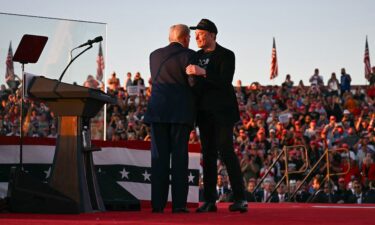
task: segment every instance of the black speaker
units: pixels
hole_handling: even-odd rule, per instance
[[[98,177],[98,181],[100,188],[100,190],[106,210],[111,211],[138,211],[141,209],[141,205],[139,199],[138,199],[118,184],[116,180],[105,175],[99,173],[97,179]]]
[[[11,212],[28,213],[37,213],[70,214],[75,214],[80,213],[79,207],[77,203],[71,199],[65,196],[59,192],[51,188],[48,184],[44,183],[23,171],[19,169],[12,168],[10,173],[10,177],[8,187],[8,192],[9,204]]]

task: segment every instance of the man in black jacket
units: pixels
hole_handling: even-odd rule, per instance
[[[234,211],[247,212],[247,204],[245,196],[244,184],[238,160],[233,148],[233,124],[240,120],[237,101],[232,84],[235,68],[235,56],[233,52],[223,47],[216,43],[217,28],[215,24],[207,19],[202,19],[197,26],[189,28],[196,31],[196,40],[198,47],[202,49],[195,54],[195,65],[189,65],[186,69],[187,74],[192,75],[198,78],[198,85],[202,83],[201,94],[198,93],[198,109],[197,124],[199,128],[202,146],[203,162],[204,196],[206,202],[202,206],[197,209],[197,212],[215,212],[217,209],[215,202],[217,198],[216,186],[218,153],[226,166],[228,173],[233,193],[234,202],[229,208],[230,211]]]
[[[188,143],[190,131],[195,120],[195,105],[192,91],[190,88],[185,69],[188,64],[191,57],[195,52],[192,50],[188,49],[190,38],[190,29],[185,25],[178,24],[171,27],[169,37],[170,44],[163,48],[158,49],[151,53],[150,58],[150,66],[152,82],[152,91],[145,117],[145,122],[151,125],[151,158],[152,173],[151,178],[151,196],[153,212],[158,213],[162,213],[167,203],[169,188],[169,175],[172,175],[171,185],[172,201],[172,212],[177,213],[189,212],[186,207],[188,191]],[[170,156],[172,156],[172,161],[170,169]]]

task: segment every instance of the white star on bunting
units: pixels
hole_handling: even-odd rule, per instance
[[[190,175],[188,177],[188,182],[191,183],[189,182],[193,183],[194,181],[195,175],[194,177],[190,171]]]
[[[46,178],[45,176],[46,179],[50,177],[51,173],[51,167],[48,167],[50,168],[46,171],[43,172],[46,174]]]
[[[145,171],[142,175],[144,176],[144,181],[148,180],[151,181],[150,177],[151,175],[150,173],[149,175],[146,169]]]
[[[128,179],[130,178],[128,177],[129,171],[128,173],[124,167],[123,170],[118,173],[121,173],[121,177],[123,180],[124,176],[127,180]]]

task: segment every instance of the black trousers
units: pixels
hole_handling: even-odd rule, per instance
[[[227,169],[228,174],[233,193],[233,197],[234,201],[241,201],[246,200],[243,178],[238,158],[234,152],[233,143],[233,125],[223,124],[218,123],[210,114],[200,113],[198,123],[200,134],[203,158],[203,171],[204,193],[205,202],[215,202],[217,199],[216,183],[217,185],[217,162],[218,154],[220,154],[221,158]]]
[[[169,186],[171,183],[172,203],[172,208],[181,208],[186,207],[188,191],[188,143],[191,127],[183,124],[165,123],[152,123],[151,128],[152,141],[151,178],[151,199],[153,208],[162,209],[166,206],[168,200]],[[172,179],[170,182],[170,176],[171,175]]]

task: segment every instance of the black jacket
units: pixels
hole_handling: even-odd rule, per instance
[[[237,100],[232,83],[235,70],[235,56],[233,52],[217,44],[215,49],[212,53],[206,69],[206,78],[199,78],[197,86],[200,89],[197,92],[198,110],[200,110],[212,113],[216,122],[223,124],[233,124],[240,120]],[[203,53],[203,50],[199,50],[194,58],[196,62]],[[198,124],[199,122],[199,113],[198,115]]]
[[[147,123],[159,122],[157,123],[175,123],[193,125],[196,116],[195,113],[196,110],[193,93],[189,84],[185,70],[189,64],[194,51],[184,47],[178,43],[172,43],[165,47],[158,49],[151,53],[150,58],[150,65],[152,84],[152,88],[151,97],[149,101],[144,121]]]

